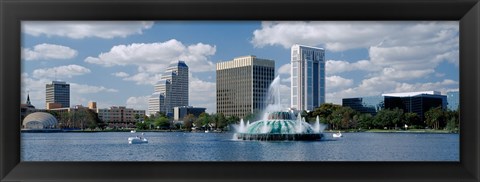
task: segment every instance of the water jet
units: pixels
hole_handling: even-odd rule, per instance
[[[280,103],[280,78],[278,75],[272,83],[269,88],[267,99],[268,104],[266,108],[263,112],[263,118],[257,121],[250,123],[248,121],[246,125],[242,118],[239,125],[236,128],[238,132],[234,134],[235,139],[248,140],[274,141],[283,140],[320,140],[323,136],[318,117],[316,122],[313,126],[306,122],[305,123],[305,118],[302,118],[299,112],[297,117],[293,111],[284,109]]]

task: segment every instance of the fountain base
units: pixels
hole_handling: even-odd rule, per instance
[[[320,133],[312,134],[278,134],[266,133],[258,134],[240,133],[236,133],[237,139],[247,140],[251,140],[272,141],[280,141],[284,140],[303,141],[309,141],[320,140],[323,136],[324,135]]]

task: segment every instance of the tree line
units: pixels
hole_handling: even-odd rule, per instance
[[[47,110],[47,112],[53,115],[58,121],[58,128],[63,129],[87,129],[105,128],[106,124],[100,120],[97,113],[93,110],[91,110],[87,108],[79,108],[69,112],[61,112],[53,110]]]
[[[310,112],[304,111],[300,113],[302,117],[305,117],[306,121],[312,123],[316,121],[318,115],[321,123],[326,124],[328,129],[335,130],[357,130],[384,129],[430,129],[441,130],[458,131],[459,127],[459,109],[455,110],[444,110],[440,107],[432,108],[425,112],[423,117],[413,112],[405,112],[401,109],[397,108],[393,109],[384,109],[380,110],[374,115],[366,113],[361,113],[351,108],[329,103],[325,103]],[[222,113],[202,113],[197,117],[192,114],[186,115],[183,119],[183,123],[175,123],[169,118],[160,112],[159,114],[145,117],[145,121],[141,123],[137,123],[137,128],[142,129],[179,129],[189,131],[193,128],[202,129],[229,130],[229,124],[238,124],[241,118],[234,116],[226,116]],[[247,114],[243,119],[245,122],[249,121],[253,122],[261,118],[260,112]]]
[[[201,113],[197,118],[195,115],[191,114],[184,116],[182,122],[174,122],[172,118],[167,117],[164,113],[159,112],[154,115],[145,116],[143,122],[137,122],[136,127],[141,130],[156,129],[163,129],[161,130],[170,129],[192,131],[192,128],[199,129],[219,130],[220,131],[228,130],[230,124],[237,124],[240,120],[240,118],[236,116],[226,116],[222,113],[211,113],[213,114],[205,113]]]
[[[393,109],[383,109],[379,111],[374,115],[358,112],[349,107],[329,103],[325,103],[310,112],[302,111],[300,116],[305,117],[306,121],[312,123],[316,121],[318,115],[321,123],[326,124],[328,129],[335,130],[358,130],[381,129],[423,129],[427,128],[441,130],[458,131],[459,127],[459,109],[455,110],[444,110],[440,107],[431,108],[421,117],[417,113],[409,112],[405,112],[401,109],[397,108]],[[170,129],[191,131],[193,129],[204,129],[224,131],[229,130],[231,124],[238,124],[241,118],[234,116],[226,116],[222,113],[202,113],[197,117],[191,113],[187,115],[181,120],[184,122],[174,122],[172,117],[168,117],[163,113],[156,113],[155,115],[145,116],[135,115],[135,120],[143,116],[143,121],[136,123],[136,128],[140,130],[159,129],[165,130]],[[58,119],[59,123],[58,127],[64,129],[70,128],[83,129],[105,129],[107,124],[99,119],[96,112],[87,108],[80,108],[72,112],[67,112],[47,111]],[[249,121],[253,122],[261,118],[260,112],[248,114],[243,118],[245,122]]]
[[[416,113],[410,112],[405,112],[401,109],[397,108],[391,109],[383,109],[378,111],[374,116],[370,114],[358,112],[349,107],[345,107],[329,103],[326,103],[309,113],[303,112],[302,116],[306,117],[308,121],[315,121],[316,116],[319,116],[320,122],[328,125],[328,128],[335,130],[353,130],[382,129],[423,129],[427,128],[439,130],[444,130],[457,131],[459,127],[459,109],[455,110],[444,110],[441,106],[429,109],[425,114],[423,118]]]

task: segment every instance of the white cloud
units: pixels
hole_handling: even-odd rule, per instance
[[[73,95],[74,94],[87,94],[103,92],[108,92],[112,93],[117,92],[119,91],[115,89],[106,88],[102,86],[94,86],[82,84],[72,83],[70,83],[71,87],[70,89]]]
[[[420,82],[425,78],[433,78],[442,76],[445,74],[435,72],[436,67],[443,62],[451,63],[458,67],[459,61],[459,25],[457,21],[447,22],[421,22],[417,21],[401,22],[327,22],[314,21],[310,22],[262,22],[262,27],[254,31],[251,43],[256,47],[275,46],[281,46],[288,50],[294,44],[301,44],[322,47],[329,51],[335,52],[356,49],[368,49],[368,58],[364,60],[353,61],[337,60],[326,60],[326,85],[328,102],[341,103],[341,98],[357,97],[379,95],[386,92],[432,90],[458,89],[458,83],[452,80],[448,81],[425,83]],[[336,74],[362,70],[366,73],[355,75],[365,77],[356,86],[350,78],[340,77]],[[282,66],[280,73],[286,73],[286,68]]]
[[[27,93],[29,93],[32,104],[37,108],[45,108],[45,85],[52,82],[50,79],[42,77],[32,77],[27,73],[22,73],[21,78],[22,85],[21,88],[22,102],[26,102]],[[85,105],[89,101],[87,94],[106,92],[109,93],[115,93],[119,90],[103,87],[105,86],[94,86],[83,84],[73,83],[69,83],[71,88],[70,89],[70,95],[71,105]]]
[[[98,57],[86,57],[85,62],[102,65],[107,67],[116,66],[125,66],[130,65],[137,66],[139,73],[124,80],[137,81],[137,84],[142,84],[155,83],[159,80],[152,80],[159,76],[159,73],[163,73],[170,64],[180,60],[185,62],[191,72],[198,72],[215,71],[215,64],[209,60],[209,56],[215,55],[216,47],[206,44],[200,43],[189,45],[185,45],[181,42],[174,39],[170,40],[165,42],[147,43],[136,43],[128,45],[119,45],[112,47],[110,51],[105,53],[101,53]]]
[[[128,73],[122,72],[115,72],[117,73],[112,73],[112,75],[118,77],[122,78],[130,76]]]
[[[328,75],[333,75],[333,74],[346,72],[358,70],[367,71],[377,71],[382,70],[380,66],[374,64],[368,60],[360,60],[356,62],[352,63],[348,62],[349,61],[333,60],[327,60],[325,64],[326,69],[325,67],[326,73]]]
[[[384,77],[384,79],[395,80],[407,80],[423,78],[427,77],[428,75],[433,73],[436,72],[432,69],[418,70],[399,70],[394,68],[388,67],[386,68],[384,68],[382,72],[382,77]]]
[[[344,78],[339,76],[328,76],[330,77],[326,77],[326,88],[327,92],[331,92],[335,90],[342,89],[349,87],[353,85],[353,80]]]
[[[27,97],[27,92],[30,96],[30,98],[32,105],[33,105],[37,108],[44,108],[45,106],[45,86],[47,83],[51,83],[51,80],[49,80],[45,78],[39,78],[33,79],[30,75],[26,73],[22,73],[21,78],[21,99],[23,104],[25,102]]]
[[[420,91],[425,91],[430,90],[441,91],[442,93],[446,93],[447,91],[454,90],[458,89],[459,82],[453,80],[447,79],[444,80],[440,82],[419,83],[412,84],[404,83],[398,83],[395,88],[394,92],[409,92],[413,90]]]
[[[366,48],[376,45],[413,45],[430,44],[439,42],[443,42],[452,38],[458,36],[458,22],[375,22],[371,21],[367,22],[363,21],[315,21],[305,22],[295,21],[293,22],[283,21],[277,22],[262,22],[262,27],[253,32],[252,44],[257,47],[262,47],[270,45],[280,45],[285,48],[289,48],[296,43],[314,46],[322,46],[331,51],[340,51],[357,48]]]
[[[153,74],[142,72],[141,72],[129,77],[125,77],[123,80],[129,81],[133,81],[134,82],[138,85],[155,85],[159,80],[160,82],[162,74]]]
[[[129,97],[126,102],[126,107],[128,108],[132,108],[136,110],[143,110],[148,111],[148,98],[151,96],[140,96],[138,97]]]
[[[33,77],[38,78],[53,78],[60,77],[58,78],[65,77],[70,78],[73,76],[77,76],[86,74],[91,72],[89,69],[82,66],[76,65],[69,65],[65,66],[62,66],[50,68],[42,69],[37,69],[33,71]]]
[[[44,35],[48,37],[57,36],[62,37],[66,37],[74,39],[81,39],[85,38],[94,37],[106,39],[111,39],[117,37],[121,37],[123,38],[135,34],[142,34],[144,29],[149,29],[153,26],[154,22],[140,21],[27,21],[22,23],[22,32],[34,36],[39,36]]]
[[[404,22],[363,22],[359,21],[347,22],[314,21],[312,22],[262,22],[262,27],[254,31],[252,40],[252,44],[257,47],[280,45],[287,49],[296,43],[314,46],[324,47],[329,51],[342,51],[359,48],[368,49],[369,56],[369,60],[362,60],[352,63],[346,61],[330,60],[326,62],[326,68],[327,74],[333,75],[333,74],[357,70],[369,71],[372,72],[381,71],[387,67],[393,68],[398,71],[435,69],[441,62],[445,61],[458,66],[459,54],[459,26],[457,21],[447,21],[437,22],[433,21],[425,22],[414,21]]]
[[[216,47],[200,43],[187,46],[181,42],[174,39],[165,42],[149,43],[136,43],[128,45],[119,45],[112,47],[110,51],[105,53],[101,53],[98,57],[88,57],[84,60],[89,63],[102,65],[107,67],[112,66],[116,66],[135,65],[144,71],[151,73],[162,71],[171,63],[181,60],[186,62],[192,72],[213,71],[215,67],[213,63],[208,60],[208,56],[214,55],[216,51]]]
[[[284,65],[283,65],[279,68],[278,72],[279,74],[283,74],[290,75],[291,73],[290,74],[291,68],[291,64],[289,63]]]
[[[214,82],[210,82],[202,80],[197,77],[195,77],[191,74],[190,73],[189,82],[189,101],[190,105],[197,107],[204,107],[208,109],[205,111],[209,113],[216,112],[216,83]]]
[[[34,46],[33,49],[27,48],[22,48],[22,59],[29,61],[34,60],[53,60],[70,59],[75,57],[78,53],[79,52],[69,47],[64,46],[60,45],[50,44],[42,43],[44,44],[39,44]]]

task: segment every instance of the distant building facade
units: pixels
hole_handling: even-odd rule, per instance
[[[48,108],[48,103],[57,103],[62,105],[59,107],[70,107],[70,85],[65,82],[57,81],[52,81],[52,83],[48,84],[46,84],[46,108]]]
[[[325,102],[325,50],[322,48],[294,44],[291,48],[291,107],[300,111],[305,110],[311,111]]]
[[[145,110],[135,110],[131,108],[127,108],[124,106],[113,106],[109,108],[99,109],[95,110],[98,114],[99,119],[106,123],[111,127],[134,127],[137,121],[138,122],[143,121],[145,114]],[[138,115],[138,119],[135,119],[136,115]]]
[[[266,106],[266,100],[269,87],[274,79],[275,73],[275,63],[273,60],[257,58],[258,57],[250,55],[236,58],[230,61],[222,62],[216,64],[216,96],[217,113],[222,113],[226,116],[234,116],[243,117],[250,113],[252,113],[263,110]]]
[[[381,96],[368,96],[368,97],[348,98],[346,98],[342,99],[342,106],[347,107],[349,107],[361,113],[372,114],[370,115],[375,116],[378,111],[384,108],[384,98]]]
[[[397,93],[381,94],[384,98],[385,109],[392,109],[397,108],[401,109],[405,112],[409,112],[416,113],[420,118],[424,119],[424,113],[431,109],[431,108],[440,107],[445,110],[447,107],[447,95],[442,95],[437,91],[424,91],[422,92],[415,92]]]
[[[160,81],[155,85],[154,89],[154,93],[150,96],[149,101],[149,113],[154,114],[158,112],[162,112],[169,116],[173,116],[173,107],[182,106],[188,106],[189,100],[189,95],[188,93],[189,89],[188,72],[189,68],[184,61],[177,61],[179,62],[170,65],[162,76]]]
[[[164,93],[159,92],[155,92],[149,97],[148,110],[150,115],[154,115],[158,112],[161,112],[166,113],[165,108],[165,97]]]
[[[193,114],[196,117],[198,117],[200,114],[205,112],[206,110],[206,108],[195,107],[191,106],[183,106],[179,107],[174,107],[174,121],[175,121],[183,120],[184,117],[189,114]]]
[[[453,91],[451,92],[447,92],[447,94],[446,92],[447,98],[448,105],[447,103],[448,109],[453,110],[458,110],[460,105],[459,104],[459,97],[460,99],[459,91]]]
[[[96,107],[96,102],[91,101],[89,102],[88,103],[88,108],[94,110],[96,110],[97,106]]]

